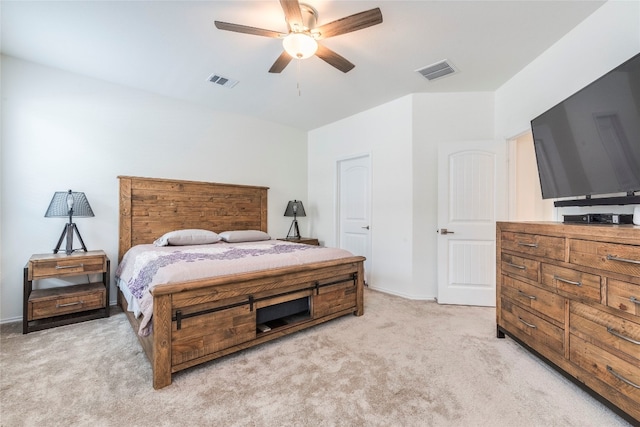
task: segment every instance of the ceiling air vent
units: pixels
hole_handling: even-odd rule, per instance
[[[446,60],[441,61],[436,63],[422,68],[417,70],[415,70],[428,80],[432,81],[454,73],[457,71],[453,66],[453,65]]]
[[[239,82],[236,80],[230,79],[219,75],[214,73],[214,74],[210,75],[208,79],[208,81],[209,81],[215,84],[223,86],[228,88],[232,88]]]

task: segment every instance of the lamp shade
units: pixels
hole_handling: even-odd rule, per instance
[[[90,205],[84,193],[82,192],[72,192],[72,190],[68,190],[68,192],[55,192],[48,208],[44,216],[48,218],[55,217],[68,217],[71,215],[75,217],[94,217],[94,214]]]
[[[298,217],[296,216],[305,217],[306,215],[305,210],[303,205],[301,201],[293,200],[294,201],[289,201],[285,211],[284,216],[289,217]]]

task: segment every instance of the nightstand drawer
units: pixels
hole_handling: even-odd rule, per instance
[[[70,255],[69,256],[63,255],[49,255],[39,260],[36,255],[29,260],[29,266],[30,280],[36,280],[46,278],[87,274],[94,274],[106,271],[106,255],[100,250],[95,252],[89,252]]]
[[[84,311],[103,308],[106,306],[106,294],[105,285],[101,283],[93,283],[89,284],[77,285],[63,287],[38,290],[32,291],[28,302],[28,320],[34,320]]]

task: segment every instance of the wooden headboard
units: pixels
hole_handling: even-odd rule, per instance
[[[119,176],[120,185],[119,206],[119,249],[118,260],[120,261],[128,249],[135,245],[151,243],[165,233],[173,230],[194,228],[211,230],[218,233],[229,230],[242,230],[253,229],[267,232],[267,187],[212,183],[164,179]]]

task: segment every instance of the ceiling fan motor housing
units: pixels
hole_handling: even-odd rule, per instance
[[[316,26],[318,17],[318,13],[316,9],[309,5],[304,3],[300,3],[300,9],[302,16],[302,21],[304,28],[298,30],[301,31],[308,31],[314,29]]]

